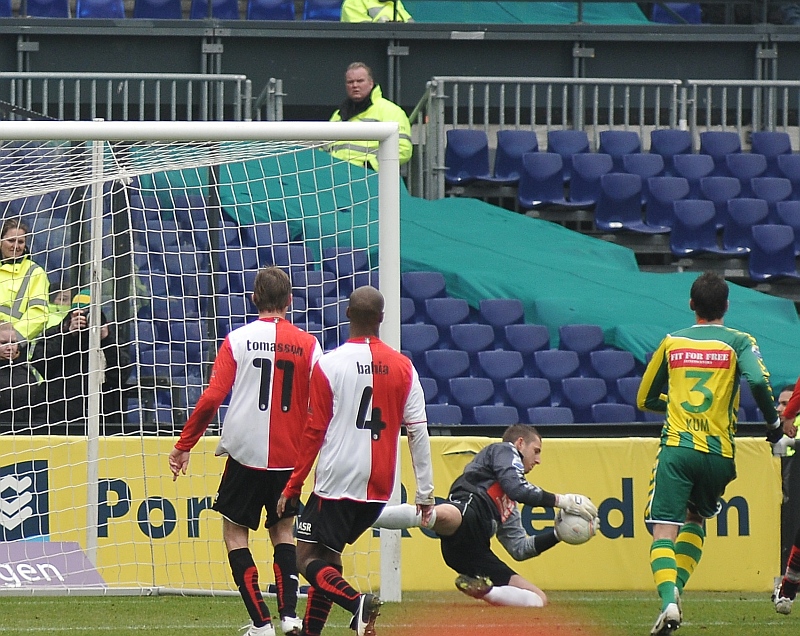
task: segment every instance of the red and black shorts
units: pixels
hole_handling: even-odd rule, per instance
[[[262,509],[266,510],[266,528],[272,527],[282,518],[297,516],[297,507],[288,503],[283,515],[279,518],[276,511],[278,500],[292,472],[291,470],[259,470],[244,466],[229,456],[225,467],[212,509],[218,512],[235,524],[257,530],[260,524]]]
[[[324,499],[312,493],[306,503],[297,523],[297,540],[301,541],[321,544],[335,552],[342,553],[346,544],[352,544],[375,522],[385,506],[384,502],[362,502],[345,499]]]

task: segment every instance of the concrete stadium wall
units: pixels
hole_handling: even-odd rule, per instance
[[[800,80],[800,33],[787,27],[769,25],[680,27],[636,26],[447,25],[443,24],[361,25],[331,23],[226,21],[62,20],[17,18],[0,20],[0,71],[85,72],[208,72],[241,73],[251,78],[256,95],[272,76],[284,80],[286,119],[326,118],[343,97],[343,70],[350,61],[361,60],[371,65],[386,94],[410,111],[424,91],[426,81],[435,75],[476,75],[704,79],[767,79]],[[390,46],[400,47],[401,56],[388,55]]]

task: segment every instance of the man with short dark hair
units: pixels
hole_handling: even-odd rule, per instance
[[[557,507],[581,516],[597,525],[597,509],[589,498],[581,495],[549,493],[527,481],[525,475],[540,462],[542,440],[536,428],[529,425],[517,424],[507,428],[501,441],[484,447],[467,465],[451,487],[448,500],[435,506],[430,519],[426,521],[412,506],[404,505],[386,507],[374,526],[384,528],[398,529],[423,526],[439,534],[442,555],[446,564],[457,573],[456,588],[466,594],[494,605],[540,607],[547,605],[546,593],[515,572],[491,551],[490,540],[496,531],[498,540],[517,561],[537,556],[561,541],[554,528],[529,537],[522,526],[517,501],[535,507]]]
[[[411,129],[408,118],[402,108],[382,96],[381,87],[374,82],[371,69],[362,62],[354,62],[347,67],[345,78],[345,85],[347,97],[340,107],[332,115],[330,121],[372,122],[397,122],[399,126],[399,162],[402,166],[410,160],[412,153]],[[367,166],[378,171],[377,154],[379,143],[375,141],[339,141],[328,145],[327,150],[335,157],[359,166]]]
[[[278,509],[296,503],[314,461],[318,456],[313,492],[306,502],[297,529],[297,553],[299,570],[310,583],[303,636],[320,636],[334,601],[353,615],[350,626],[358,636],[375,636],[374,625],[381,603],[376,595],[357,592],[342,576],[341,552],[373,524],[393,491],[401,425],[405,424],[417,488],[415,503],[426,520],[434,504],[431,460],[423,391],[416,371],[408,358],[378,339],[379,327],[383,319],[384,299],[378,290],[370,286],[356,288],[350,296],[347,314],[350,324],[350,337],[346,343],[322,356],[312,374],[309,416],[301,442],[301,456],[278,504]]]
[[[682,619],[680,595],[701,557],[704,538],[704,520],[716,516],[725,487],[735,478],[735,435],[739,398],[740,376],[744,376],[767,423],[768,441],[776,441],[782,433],[769,381],[769,376],[754,338],[749,334],[723,326],[723,318],[728,309],[728,286],[723,277],[707,271],[696,279],[691,288],[689,306],[695,314],[695,325],[666,336],[655,352],[644,374],[637,397],[639,409],[666,413],[659,451],[652,474],[645,520],[652,530],[653,538],[650,553],[650,563],[661,602],[661,611],[651,631],[652,635],[667,636],[679,628]],[[668,387],[668,394],[661,393]]]
[[[204,391],[168,459],[174,479],[187,470],[190,452],[203,434],[226,396],[232,394],[217,451],[228,458],[213,508],[223,515],[223,535],[233,576],[251,619],[251,624],[246,636],[275,636],[270,612],[262,596],[258,581],[258,571],[249,548],[249,529],[258,530],[262,509],[266,510],[266,525],[274,550],[273,568],[276,582],[278,609],[284,634],[299,634],[303,623],[296,615],[298,580],[293,530],[297,507],[291,506],[277,511],[278,498],[296,464],[300,440],[308,409],[311,369],[322,354],[316,338],[292,325],[285,318],[291,299],[291,285],[287,274],[275,266],[259,270],[255,278],[252,299],[259,312],[258,319],[229,333],[218,352],[208,388]]]

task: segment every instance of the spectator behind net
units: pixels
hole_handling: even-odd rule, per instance
[[[82,290],[73,298],[71,310],[60,324],[46,331],[45,336],[34,349],[33,364],[44,379],[45,394],[49,424],[67,424],[66,434],[84,434],[87,414],[89,367],[89,328],[88,313],[91,300],[88,290]],[[124,387],[123,369],[126,375],[131,356],[125,347],[119,347],[105,316],[101,311],[100,345],[101,349],[100,366],[102,377],[102,408],[103,420],[106,424],[121,422],[122,394]]]
[[[40,420],[41,416],[39,379],[33,369],[22,354],[17,341],[17,333],[10,322],[0,322],[0,430],[18,433],[30,429],[31,422]]]
[[[401,166],[410,160],[412,153],[411,128],[408,118],[402,108],[382,96],[381,86],[374,84],[371,69],[363,62],[354,62],[348,66],[345,77],[346,99],[331,117],[330,121],[371,122],[397,122],[399,126],[399,162]],[[365,166],[378,171],[378,161],[377,157],[379,141],[336,141],[325,148],[335,157],[358,166]]]
[[[17,341],[20,347],[25,346],[42,333],[48,321],[48,298],[49,282],[45,270],[34,262],[30,257],[27,246],[28,226],[19,219],[14,218],[5,220],[0,231],[0,319],[11,323],[17,333]]]
[[[74,293],[73,287],[64,286],[59,282],[50,284],[49,296],[50,300],[48,307],[48,321],[45,328],[47,330],[60,324],[71,310],[72,300]]]
[[[410,22],[414,22],[412,17],[403,5],[402,0],[344,0],[341,12],[341,22],[360,23]]]

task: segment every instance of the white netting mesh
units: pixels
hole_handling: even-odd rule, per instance
[[[30,231],[25,236],[31,259],[0,263],[0,321],[10,321],[16,331],[0,329],[0,354],[7,338],[23,344],[15,360],[0,359],[0,543],[31,564],[44,546],[87,555],[96,562],[103,584],[113,587],[164,587],[188,590],[227,591],[233,589],[222,540],[220,516],[209,510],[224,461],[213,456],[216,439],[204,437],[193,453],[188,476],[173,484],[165,458],[206,383],[219,345],[228,332],[257,316],[249,297],[257,268],[274,264],[286,269],[293,281],[292,321],[317,336],[328,350],[348,336],[344,308],[353,286],[377,282],[378,229],[377,176],[371,171],[334,160],[315,143],[293,142],[6,142],[0,149],[0,208],[4,220],[21,220]],[[344,566],[362,588],[374,587],[379,567],[378,540],[365,536]],[[32,581],[0,566],[0,583],[12,588],[79,585],[75,578]],[[52,289],[66,289],[61,306],[40,287],[22,286],[21,266],[43,269]],[[262,530],[252,546],[265,584],[271,580],[271,549]],[[88,319],[99,318],[100,330],[73,323],[73,308],[80,306]],[[99,417],[100,437],[96,456],[87,423]],[[62,565],[92,584],[91,566]],[[226,414],[224,405],[208,434],[217,434]],[[90,526],[96,497],[97,538]],[[50,302],[49,313],[41,314],[42,302]]]

